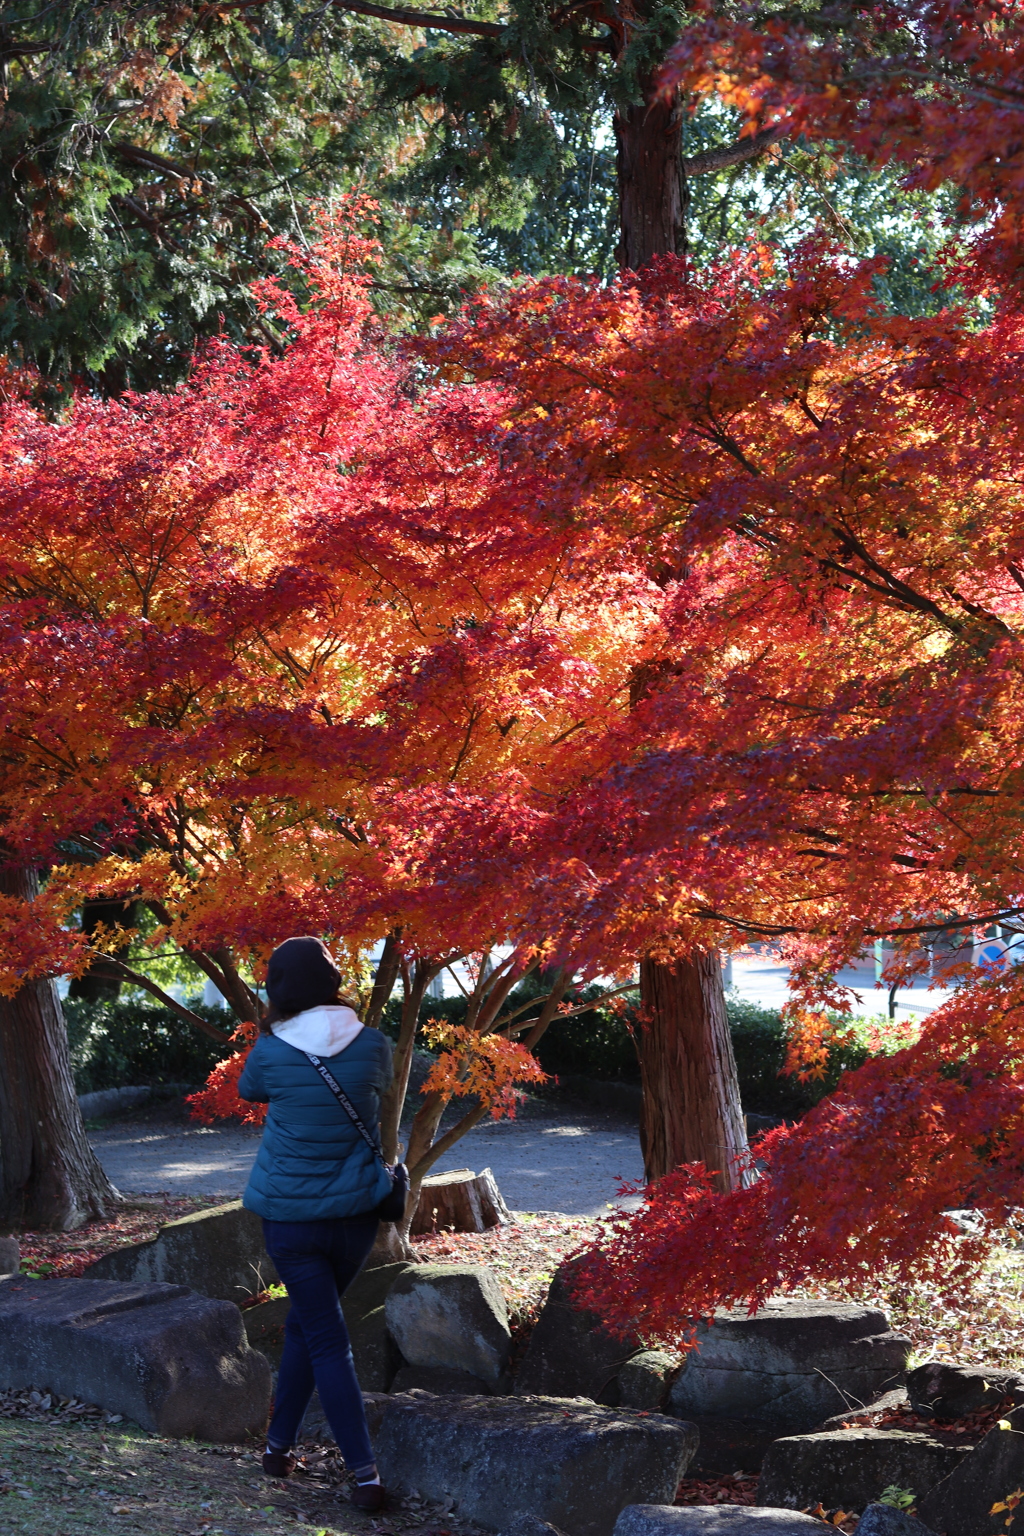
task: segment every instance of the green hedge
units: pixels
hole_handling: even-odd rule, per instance
[[[215,1063],[233,1052],[234,1047],[223,1047],[159,1004],[130,994],[111,1003],[64,999],[63,1004],[77,1093],[81,1094],[124,1085],[158,1086],[164,1083],[202,1084]],[[194,1010],[224,1030],[234,1027],[231,1016],[220,1010],[189,1003]]]
[[[868,1058],[869,1051],[858,1043],[831,1050],[824,1079],[800,1084],[795,1077],[782,1075],[787,1046],[780,1012],[765,1008],[735,997],[726,999],[743,1107],[752,1112],[789,1118],[801,1114],[834,1089],[843,1071],[859,1066]],[[640,1069],[628,1022],[612,1013],[596,1009],[571,1019],[555,1020],[538,1046],[538,1056],[545,1070],[555,1075],[582,1075],[601,1080],[639,1083]]]
[[[780,1013],[737,998],[726,1000],[743,1108],[752,1112],[789,1118],[802,1114],[835,1088],[842,1072],[861,1066],[870,1053],[863,1045],[853,1044],[830,1050],[824,1078],[802,1083],[794,1076],[782,1075],[787,1046]]]
[[[77,1092],[83,1093],[127,1084],[157,1086],[163,1083],[201,1084],[217,1061],[231,1053],[155,1002],[129,993],[112,1004],[64,1000]],[[834,1088],[842,1071],[861,1065],[870,1053],[860,1044],[831,1050],[825,1079],[804,1084],[781,1074],[787,1049],[780,1012],[732,997],[727,1005],[744,1109],[754,1112],[789,1117],[801,1114]],[[627,1021],[609,1010],[595,1008],[572,1018],[556,1019],[539,1044],[537,1053],[544,1070],[555,1076],[586,1076],[597,1080],[639,1083],[639,1065]],[[465,999],[458,997],[426,1001],[424,1015],[458,1023],[465,1019]],[[397,997],[389,1004],[382,1027],[393,1037],[397,1036],[401,1005]],[[222,1028],[230,1028],[230,1014],[191,1004],[197,1011]],[[532,980],[513,997],[521,1002],[541,991]]]

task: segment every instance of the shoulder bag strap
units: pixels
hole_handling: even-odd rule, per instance
[[[303,1052],[317,1071],[347,1114],[363,1139],[386,1169],[388,1168],[380,1149],[352,1104],[333,1076],[318,1057],[308,1052]]]

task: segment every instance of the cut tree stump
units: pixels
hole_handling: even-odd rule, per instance
[[[485,1168],[480,1174],[464,1169],[424,1178],[417,1208],[410,1230],[411,1237],[444,1229],[466,1232],[481,1232],[512,1221],[512,1217],[502,1197],[490,1168]]]

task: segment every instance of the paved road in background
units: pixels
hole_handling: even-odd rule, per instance
[[[610,1205],[637,1204],[617,1197],[619,1184],[643,1176],[636,1126],[623,1117],[589,1109],[551,1113],[546,1106],[532,1106],[525,1117],[480,1125],[455,1146],[452,1156],[436,1165],[436,1173],[470,1166],[476,1173],[489,1165],[508,1205],[513,1209],[587,1215],[603,1214]],[[201,1127],[156,1107],[91,1133],[90,1139],[108,1176],[122,1192],[222,1195],[227,1200],[241,1196],[260,1138],[259,1130],[240,1127]]]
[[[621,1115],[587,1108],[554,1109],[536,1102],[516,1121],[487,1122],[472,1131],[435,1170],[441,1172],[468,1166],[477,1171],[490,1166],[508,1204],[514,1209],[600,1215],[611,1205],[632,1205],[638,1202],[617,1196],[620,1183],[641,1179],[642,1167],[636,1126]],[[233,1126],[201,1127],[170,1107],[154,1106],[93,1133],[91,1139],[106,1171],[118,1188],[136,1193],[164,1191],[236,1197],[242,1194],[260,1137],[259,1130]],[[734,962],[733,981],[738,994],[767,1007],[779,1007],[787,1000],[786,969],[764,955]],[[899,992],[897,1018],[921,1018],[946,997],[945,989],[921,986]],[[857,989],[861,1013],[878,1014],[887,1012],[887,992],[875,989],[870,971],[842,972],[839,979]]]
[[[780,1009],[790,998],[787,966],[775,963],[771,955],[754,955],[748,958],[734,960],[732,971],[733,987],[740,996],[767,1008]],[[840,970],[836,979],[855,992],[854,1013],[865,1016],[887,1015],[888,1009],[888,988],[876,988],[872,968]],[[913,988],[899,988],[896,998],[896,1019],[908,1021],[920,1019],[942,1003],[950,995],[949,990],[941,986],[929,987],[926,977],[921,977]]]

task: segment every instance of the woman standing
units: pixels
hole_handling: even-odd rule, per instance
[[[380,1101],[392,1078],[391,1045],[380,1031],[363,1026],[350,1003],[340,995],[341,975],[322,942],[314,937],[292,937],[271,955],[267,980],[269,1008],[237,1086],[241,1099],[269,1104],[263,1137],[244,1197],[244,1206],[262,1216],[266,1247],[291,1301],[263,1469],[274,1478],[288,1476],[297,1464],[291,1451],[315,1386],[332,1432],[356,1481],[351,1500],[360,1510],[381,1509],[384,1496],[375,1464],[348,1334],[339,1299],[367,1259],[379,1228],[375,1208],[390,1190],[390,1179],[305,1053],[319,1057],[369,1128],[378,1126]]]

